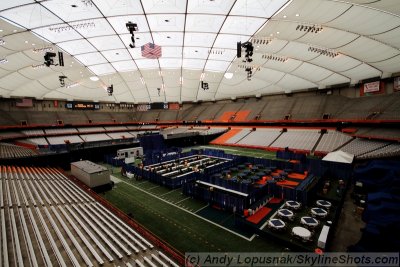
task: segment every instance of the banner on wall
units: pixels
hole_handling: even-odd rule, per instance
[[[368,93],[377,92],[380,90],[380,82],[378,81],[374,82],[366,83],[363,85],[364,89],[364,93]]]
[[[371,82],[362,84],[361,86],[360,95],[362,96],[366,95],[379,94],[384,92],[384,83],[381,81],[374,81],[376,82]]]
[[[395,91],[400,91],[400,77],[396,77],[394,78],[393,89]]]
[[[169,103],[169,109],[172,110],[179,110],[180,108],[180,107],[179,103]]]

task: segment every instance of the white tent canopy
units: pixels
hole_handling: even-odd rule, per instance
[[[331,152],[326,155],[322,160],[327,161],[335,162],[346,163],[350,164],[353,162],[354,156],[355,155],[339,150],[337,151]]]
[[[333,85],[354,84],[365,79],[390,76],[400,71],[400,0],[375,1],[355,0],[345,1],[327,0],[120,0],[5,0],[0,2],[0,97],[34,97],[38,99],[61,99],[135,103],[201,101],[227,99],[234,97],[263,95],[305,90],[312,88],[326,88]],[[43,67],[43,56],[47,49],[64,52],[65,66]],[[161,58],[151,59],[142,56],[141,45],[152,43],[162,47]],[[236,56],[237,42],[252,42],[254,49],[251,62],[243,62],[245,55],[244,48],[240,59]],[[127,21],[135,22],[139,28],[135,33],[135,48],[130,48],[131,36],[126,26]],[[105,89],[113,83],[114,94],[110,97]],[[60,86],[59,76],[66,76],[66,86]],[[201,88],[201,81],[209,83],[208,90]],[[246,69],[253,72],[248,80]],[[93,76],[98,76],[100,80],[89,80]]]

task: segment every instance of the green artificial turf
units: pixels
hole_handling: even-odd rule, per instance
[[[114,176],[124,181],[116,183],[114,189],[101,195],[110,202],[130,216],[158,236],[183,253],[186,252],[220,252],[233,251],[237,252],[278,251],[282,251],[283,247],[271,241],[255,236],[253,240],[249,241],[218,227],[215,225],[185,211],[198,212],[199,216],[204,215],[208,219],[226,227],[230,229],[234,228],[233,217],[222,211],[211,210],[207,214],[207,209],[212,209],[207,204],[202,201],[189,198],[181,193],[181,189],[175,190],[167,189],[147,181],[136,181],[122,177],[114,167]],[[241,235],[245,232],[237,230]],[[156,195],[155,196],[149,195],[146,192]],[[252,235],[247,233],[246,238]],[[172,203],[179,207],[174,206],[168,203]]]

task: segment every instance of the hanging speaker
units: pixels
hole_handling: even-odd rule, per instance
[[[241,56],[241,42],[237,42],[237,58],[240,58]]]

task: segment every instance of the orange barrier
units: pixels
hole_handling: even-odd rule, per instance
[[[259,211],[252,215],[247,218],[246,220],[252,223],[257,224],[266,216],[273,210],[271,208],[263,207],[259,210]]]
[[[230,139],[230,138],[234,136],[243,129],[231,129],[231,130],[220,136],[214,140],[209,143],[214,144],[226,144],[224,143]]]
[[[247,110],[241,110],[243,111],[238,111],[236,114],[236,116],[234,120],[236,122],[248,121],[246,120],[251,111]]]
[[[268,203],[273,204],[280,204],[281,203],[283,199],[272,197],[274,198],[271,198],[268,202]]]
[[[230,121],[232,117],[236,112],[234,111],[227,111],[223,113],[216,121],[222,122],[226,122]]]
[[[277,185],[282,186],[296,187],[299,183],[297,182],[285,180],[277,182]]]
[[[288,178],[299,180],[304,180],[307,176],[306,174],[292,173],[290,174],[288,174]]]

